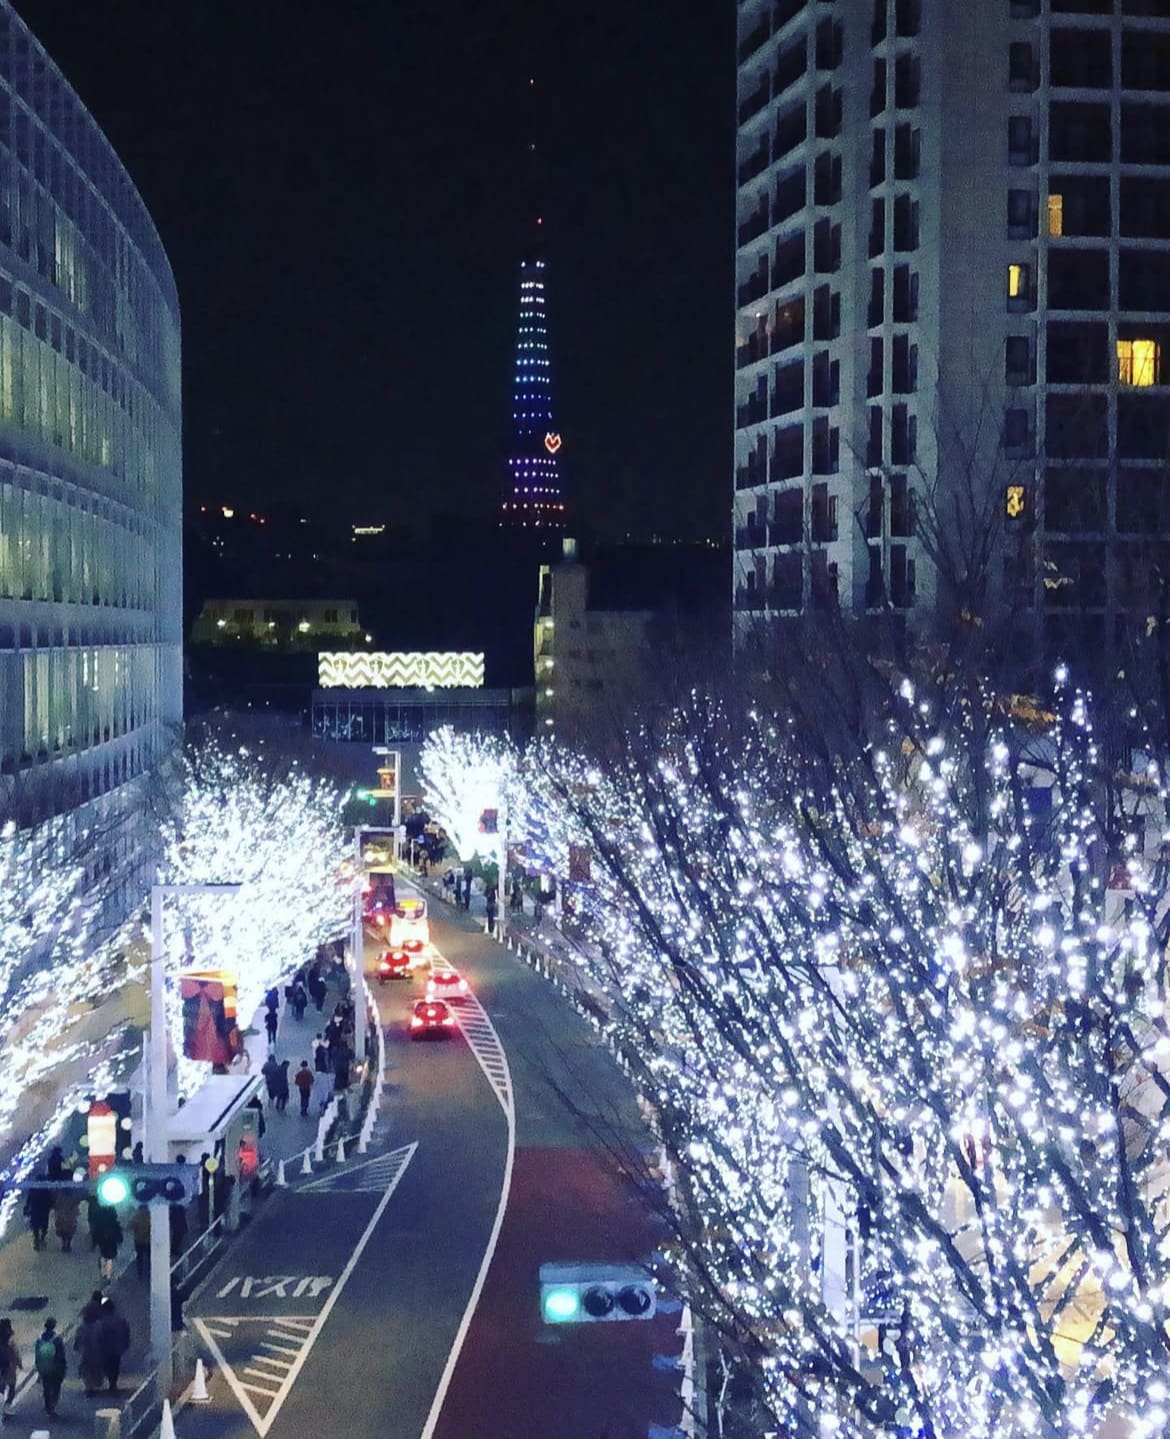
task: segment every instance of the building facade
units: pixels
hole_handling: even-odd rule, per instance
[[[931,0],[739,0],[734,510],[736,630],[836,601],[845,609],[922,615],[944,597],[959,571],[984,557],[990,588],[1035,621],[1033,632],[1055,650],[1073,636],[1082,648],[1115,640],[1126,611],[1146,611],[1151,575],[1169,574],[1170,373],[1162,354],[1170,338],[1170,12],[1169,0],[1001,0],[973,5]]]
[[[0,816],[31,822],[66,815],[65,831],[79,837],[92,822],[128,811],[127,792],[172,745],[181,717],[181,563],[180,330],[176,287],[159,238],[133,183],[95,122],[11,6],[0,2]],[[104,825],[102,852],[92,863],[105,876],[133,866],[137,842],[131,826]]]
[[[204,602],[192,626],[190,645],[257,647],[266,650],[292,650],[313,651],[340,646],[359,647],[373,638],[362,627],[357,601],[351,598],[295,599],[251,598],[212,598]]]

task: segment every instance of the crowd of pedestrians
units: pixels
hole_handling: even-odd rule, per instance
[[[284,998],[295,1019],[301,1023],[311,1002],[320,1015],[324,1014],[331,984],[340,995],[326,1024],[314,1037],[311,1056],[301,1059],[295,1071],[289,1058],[281,1059],[277,1053],[281,1000],[278,989],[269,989],[265,1003],[265,1024],[270,1051],[261,1070],[270,1107],[278,1113],[286,1112],[293,1087],[297,1090],[300,1116],[310,1117],[322,1114],[335,1094],[343,1093],[349,1088],[355,1049],[355,1011],[348,972],[332,946],[320,946],[314,961],[296,974],[284,992]]]

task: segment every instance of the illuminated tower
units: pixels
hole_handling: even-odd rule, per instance
[[[530,137],[527,147],[528,212],[532,224],[525,256],[519,267],[519,306],[513,390],[513,419],[502,503],[501,525],[509,530],[545,533],[564,529],[566,512],[560,473],[561,435],[554,422],[544,249],[544,226],[541,214],[543,186],[535,140]],[[538,123],[535,113],[535,80],[530,78],[528,89],[530,136],[536,133]]]
[[[531,257],[520,264],[519,316],[515,355],[512,438],[507,463],[506,491],[502,506],[502,524],[511,529],[560,530],[565,525],[565,507],[558,463],[563,440],[554,423],[545,282],[545,261]]]

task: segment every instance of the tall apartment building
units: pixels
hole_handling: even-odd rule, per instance
[[[112,877],[133,870],[138,849],[132,823],[123,821],[135,783],[166,750],[182,717],[181,616],[180,330],[176,289],[166,256],[146,208],[105,136],[25,25],[5,0],[0,5],[0,818],[29,823],[65,815],[65,842],[94,826],[102,832],[101,852],[88,856],[93,872]]]
[[[953,561],[989,549],[991,581],[1008,603],[1034,615],[1052,649],[1072,637],[1083,649],[1113,640],[1127,608],[1146,611],[1153,577],[1170,574],[1170,373],[1161,353],[1170,343],[1170,0],[739,0],[738,22],[737,295],[734,531],[737,633],[775,614],[799,612],[835,596],[845,609],[925,613],[945,589],[923,543],[925,515]]]

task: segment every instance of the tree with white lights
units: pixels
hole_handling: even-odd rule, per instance
[[[1105,892],[1103,789],[1089,711],[1079,698],[1061,694],[1049,729],[1026,728],[977,687],[940,705],[895,681],[839,706],[814,729],[783,705],[742,718],[698,696],[656,728],[639,731],[604,774],[554,744],[529,753],[523,769],[550,866],[573,844],[589,846],[585,964],[680,1178],[676,1233],[691,1299],[749,1366],[783,1433],[979,1439],[1097,1434],[1109,1414],[1124,1413],[1132,1436],[1162,1435],[1170,1422],[1170,1039],[1165,1016],[1165,906],[1134,851],[1128,860],[1133,899],[1125,909]]]
[[[431,732],[421,750],[419,760],[424,808],[446,833],[461,860],[469,860],[477,853],[494,847],[499,841],[485,837],[479,827],[485,810],[506,811],[508,828],[515,829],[522,821],[522,790],[516,781],[518,756],[509,742],[495,735],[459,732],[447,725]]]
[[[186,753],[177,818],[163,826],[160,881],[173,884],[240,883],[238,894],[226,896],[173,895],[164,910],[169,978],[168,1012],[177,1053],[182,1049],[182,1021],[177,979],[182,969],[225,970],[235,976],[240,1024],[248,1024],[268,988],[311,958],[318,943],[346,934],[352,903],[352,886],[343,876],[350,850],[340,821],[342,796],[335,787],[306,773],[299,766],[273,767],[246,746],[230,750],[210,741]],[[180,1088],[187,1089],[205,1071],[200,1065],[180,1064]]]

